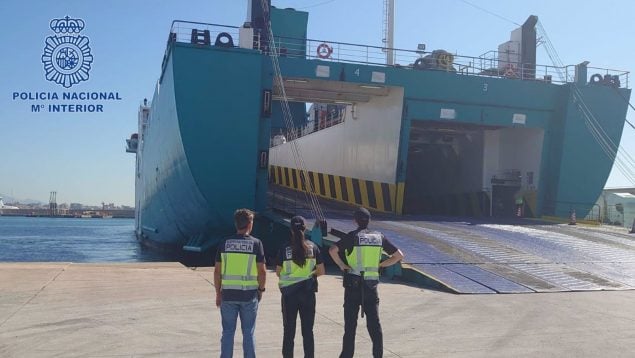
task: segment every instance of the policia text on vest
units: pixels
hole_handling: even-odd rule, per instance
[[[379,299],[377,289],[380,268],[391,266],[403,259],[403,253],[392,244],[381,232],[369,230],[370,214],[367,209],[361,208],[355,212],[354,217],[358,228],[330,248],[329,253],[333,260],[345,274],[343,284],[345,289],[344,296],[344,318],[345,324],[342,348],[340,358],[348,358],[353,357],[358,315],[361,306],[362,317],[366,316],[368,331],[372,341],[373,358],[383,357],[383,336],[378,313]],[[383,251],[390,255],[388,259],[381,261]]]

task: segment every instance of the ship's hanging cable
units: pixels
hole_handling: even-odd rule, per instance
[[[577,102],[579,107],[581,108],[586,121],[588,121],[592,127],[600,136],[607,145],[610,150],[611,156],[619,162],[625,162],[628,168],[633,168],[635,168],[635,159],[624,150],[620,151],[620,146],[614,142],[597,120],[594,114],[587,105],[583,98],[582,93],[576,84],[573,84],[573,90],[574,98]],[[622,155],[618,156],[621,151]],[[630,173],[633,169],[629,169]]]
[[[635,107],[616,87],[613,87],[613,88],[618,95],[628,104],[631,109],[635,111]],[[631,122],[626,119],[626,123],[633,129],[635,129],[635,127]]]
[[[458,0],[461,2],[477,9],[502,20],[509,22],[518,26],[522,25],[510,19],[498,14],[486,9],[482,7],[465,0]]]
[[[292,114],[289,105],[280,68],[277,45],[274,37],[270,20],[266,24],[266,30],[269,43],[269,52],[274,72],[274,86],[280,94],[282,99],[281,104],[285,125],[289,136],[290,145],[296,167],[299,171],[300,177],[300,188],[308,190],[302,190],[314,214],[319,221],[324,221],[325,217],[318,200],[314,184],[309,178],[308,172],[297,142],[298,134],[293,122]],[[262,10],[268,20],[269,18],[269,10],[264,1],[261,1]]]
[[[297,8],[300,10],[305,9],[312,8],[328,4],[333,2],[337,0],[327,0],[329,1],[324,1],[319,3]]]
[[[538,35],[542,38],[544,46],[551,61],[554,64],[556,72],[561,82],[566,82],[566,75],[563,70],[564,66],[563,63],[545,30],[541,22],[537,21],[536,27],[538,31]]]
[[[622,150],[622,155],[619,155],[619,149],[606,133],[602,127],[593,119],[594,115],[584,102],[581,102],[579,90],[575,87],[574,92],[574,100],[579,103],[578,107],[585,118],[585,125],[606,155],[614,161],[616,167],[627,179],[633,183],[635,183],[635,173],[632,169],[635,168],[635,162],[632,157]]]
[[[611,137],[606,132],[589,107],[584,99],[584,95],[576,83],[572,83],[571,86],[573,100],[581,113],[585,121],[585,125],[591,135],[596,141],[601,149],[610,160],[612,160],[616,168],[635,186],[635,161],[632,156],[625,151],[623,147],[613,141]],[[537,29],[539,34],[543,39],[547,53],[553,63],[562,82],[567,82],[567,74],[562,70],[565,68],[557,52],[545,30],[540,20],[537,24]],[[626,122],[632,126],[630,122]]]
[[[572,93],[574,101],[585,118],[585,123],[590,132],[608,157],[613,160],[618,170],[634,184],[635,184],[635,174],[633,170],[635,167],[635,160],[621,147],[615,143],[600,124],[591,110],[584,101],[582,93],[575,83],[572,86]]]

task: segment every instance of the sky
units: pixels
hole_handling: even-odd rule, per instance
[[[240,26],[246,19],[247,0],[168,1],[154,0],[56,0],[1,0],[0,9],[4,23],[0,38],[3,50],[0,62],[0,193],[21,199],[34,199],[47,203],[50,191],[57,191],[57,202],[77,202],[93,205],[103,202],[127,205],[134,204],[134,154],[125,153],[125,139],[137,130],[137,109],[143,98],[151,99],[158,76],[171,22],[175,19]],[[635,71],[635,47],[630,39],[635,38],[635,0],[534,0],[530,1],[464,0],[429,1],[425,0],[396,0],[395,48],[412,49],[424,42],[428,50],[441,49],[464,55],[477,56],[508,40],[510,32],[532,14],[538,16],[564,64],[576,64],[586,60],[593,66]],[[309,12],[308,38],[381,46],[382,0],[273,0],[272,4],[281,8],[291,7]],[[84,19],[85,27],[80,34],[89,37],[93,59],[88,79],[68,89],[46,80],[42,57],[46,37],[55,35],[49,27],[51,19],[67,16]],[[33,113],[30,106],[44,101],[13,99],[13,93],[64,92],[117,92],[122,100],[104,101],[103,113]],[[635,158],[635,130],[626,126],[621,144],[624,152]],[[615,169],[608,178],[607,187],[635,186]],[[543,49],[538,48],[539,63],[550,65]],[[630,109],[626,118],[635,124],[635,116]]]

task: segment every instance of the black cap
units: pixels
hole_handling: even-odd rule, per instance
[[[306,227],[305,224],[305,219],[301,216],[295,216],[291,218],[290,223],[292,229],[295,229],[302,230]]]
[[[369,221],[371,216],[370,212],[365,208],[361,207],[359,207],[354,213],[354,217],[356,220],[363,221]]]

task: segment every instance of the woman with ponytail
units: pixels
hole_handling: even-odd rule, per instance
[[[324,266],[318,246],[306,239],[304,234],[306,227],[304,217],[296,216],[291,219],[290,226],[291,230],[290,241],[282,247],[277,256],[277,263],[276,272],[279,278],[279,286],[282,294],[281,299],[284,330],[282,352],[284,358],[293,357],[295,332],[298,313],[300,317],[303,340],[304,358],[314,358],[314,343],[313,328],[314,324],[317,286],[317,276],[324,274]]]

